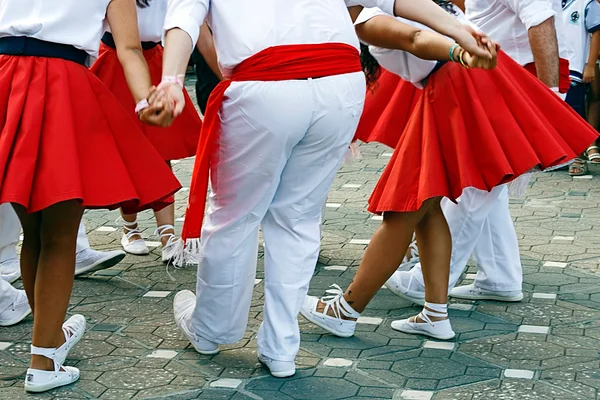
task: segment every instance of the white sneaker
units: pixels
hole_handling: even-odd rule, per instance
[[[391,292],[404,299],[419,305],[424,305],[425,301],[425,297],[424,286],[422,289],[419,282],[414,277],[410,271],[396,271],[388,280],[385,285]]]
[[[420,262],[418,246],[416,240],[413,235],[413,241],[409,244],[410,257],[406,256],[404,257],[403,261],[397,270],[398,271],[410,271],[416,264]]]
[[[329,295],[320,299],[325,305],[323,312],[316,311],[319,302],[319,298],[312,296],[306,296],[300,311],[301,315],[309,321],[337,336],[342,337],[353,337],[357,322],[356,321],[360,316],[346,301],[343,297],[344,293],[338,285],[332,285],[332,289],[325,291]],[[335,316],[327,315],[330,308]],[[354,320],[343,319],[342,316],[354,319]]]
[[[116,223],[122,223],[125,231],[123,234],[121,241],[121,244],[123,248],[127,253],[135,255],[148,255],[150,251],[145,242],[141,237],[141,232],[139,229],[137,222],[130,222],[124,221],[121,217],[117,219]],[[140,236],[140,239],[134,240],[130,240],[134,236]]]
[[[20,266],[20,262],[18,258],[14,258],[12,259],[6,260],[0,263],[0,279],[9,282],[7,283],[12,283],[18,280],[21,276]]]
[[[86,274],[90,274],[100,270],[109,268],[114,266],[123,260],[126,255],[126,253],[120,250],[103,252],[94,250],[90,248],[87,248],[77,253],[76,258],[75,276]]]
[[[162,225],[155,230],[154,234],[159,236],[159,240],[161,240],[161,242],[163,238],[168,238],[166,245],[162,247],[162,263],[170,263],[174,257],[178,242],[178,240],[174,234],[170,233],[165,233],[165,231],[174,230],[174,225]]]
[[[480,288],[473,284],[464,286],[456,287],[450,291],[450,296],[454,298],[469,300],[492,300],[506,302],[518,302],[523,299],[523,295],[522,291],[491,291]]]
[[[56,350],[56,362],[62,365],[65,361],[73,347],[80,341],[84,334],[86,329],[86,321],[84,316],[76,314],[69,318],[66,322],[63,323],[62,328],[65,338],[65,343]]]
[[[291,361],[278,361],[262,355],[259,352],[258,356],[258,360],[263,364],[269,369],[272,376],[278,378],[285,378],[289,377],[294,376],[296,371],[295,362]]]
[[[392,329],[405,333],[423,335],[435,338],[441,340],[449,340],[455,337],[455,333],[453,330],[449,319],[440,320],[435,322],[430,319],[428,315],[429,314],[433,316],[440,316],[442,315],[424,309],[415,319],[415,323],[408,319],[398,320],[391,323]],[[416,322],[419,319],[425,322]],[[445,315],[447,319],[447,314],[445,314]]]
[[[39,393],[51,390],[55,388],[68,385],[77,381],[80,376],[80,371],[76,368],[63,366],[57,362],[58,349],[41,348],[31,345],[31,354],[43,356],[54,361],[54,371],[41,370],[28,368],[24,385],[27,392]]]
[[[184,290],[176,294],[173,305],[174,311],[174,318],[177,325],[184,334],[190,341],[197,352],[204,355],[213,355],[219,353],[220,349],[218,344],[205,339],[191,331],[191,318],[196,302],[196,297],[192,291]]]
[[[5,327],[14,325],[20,322],[27,317],[31,313],[31,309],[28,301],[27,296],[24,290],[12,289],[15,291],[15,295],[13,303],[5,310],[0,313],[0,326]]]

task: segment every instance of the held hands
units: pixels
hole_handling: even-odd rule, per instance
[[[465,24],[461,24],[457,31],[453,36],[453,38],[462,48],[466,50],[468,54],[480,60],[488,60],[493,61],[494,67],[496,63],[497,51],[500,47],[490,39],[486,34],[477,31],[472,27]]]
[[[139,120],[146,124],[162,127],[169,127],[172,123],[174,119],[173,105],[168,102],[162,94],[153,85],[150,90],[150,93],[147,99],[148,106],[143,108],[137,113]]]
[[[486,37],[486,43],[485,47],[488,52],[490,57],[481,57],[477,55],[474,55],[468,51],[465,51],[463,58],[464,62],[468,68],[491,69],[497,67],[497,57],[500,46]]]

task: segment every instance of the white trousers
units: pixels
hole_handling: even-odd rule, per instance
[[[21,225],[16,213],[11,204],[0,204],[0,263],[17,257],[16,247],[19,242],[19,238],[21,231]],[[82,221],[79,226],[76,251],[79,252],[90,247],[89,241],[86,234],[84,223]]]
[[[298,351],[300,339],[297,317],[307,291],[319,255],[321,214],[331,185],[355,132],[363,106],[365,94],[365,78],[361,72],[317,79],[270,82],[234,82],[227,92],[221,113],[222,129],[219,152],[211,172],[211,193],[202,234],[203,258],[198,268],[197,301],[192,320],[192,329],[202,337],[216,343],[227,344],[239,341],[245,334],[253,292],[257,262],[258,230],[261,225],[265,244],[265,301],[263,319],[258,336],[258,349],[261,354],[279,361],[293,361]]]
[[[0,279],[0,313],[8,309],[13,303],[19,291],[10,284],[2,279]]]
[[[463,272],[471,255],[474,254],[478,268],[477,277],[475,281],[477,286],[483,289],[495,291],[522,291],[522,269],[517,238],[514,226],[509,209],[509,200],[507,185],[502,185],[489,192],[471,188],[465,189],[456,205],[445,198],[442,203],[443,212],[448,222],[452,238],[452,251],[450,269],[449,290],[455,287]],[[411,272],[414,278],[424,286],[423,276],[420,263]]]

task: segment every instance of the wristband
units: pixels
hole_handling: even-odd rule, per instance
[[[451,47],[449,51],[449,59],[453,62],[457,62],[457,61],[454,56],[454,53],[456,49],[460,47],[457,43],[454,43]]]
[[[463,49],[461,49],[459,53],[459,61],[461,65],[462,66],[467,69],[471,69],[470,68],[465,62],[464,59],[464,55],[466,51]]]
[[[137,103],[135,109],[135,113],[138,114],[142,111],[150,106],[147,99],[143,99]]]
[[[182,79],[179,77],[185,77],[185,75],[178,75],[176,76],[163,76],[162,78],[162,82],[173,83],[179,85],[182,89],[184,88],[184,84]]]

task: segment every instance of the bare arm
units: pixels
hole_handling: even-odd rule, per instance
[[[213,72],[220,80],[224,79],[218,65],[218,60],[212,34],[206,22],[205,22],[200,29],[200,36],[198,40],[197,47],[198,50],[210,68]]]
[[[596,68],[596,63],[600,54],[600,29],[599,31],[595,31],[592,35],[591,43],[590,47],[590,51],[586,65],[584,70],[583,79],[584,83],[589,83],[593,82],[595,78]]]
[[[141,45],[137,24],[136,3],[129,0],[112,0],[107,10],[107,19],[113,35],[119,60],[123,68],[126,80],[136,103],[148,97],[150,93],[151,83],[151,79],[147,64],[144,57]]]
[[[544,84],[551,88],[555,88],[559,86],[559,54],[557,36],[553,16],[540,24],[529,29],[529,40],[535,63],[538,77]]]

